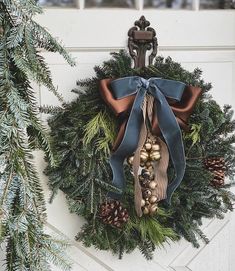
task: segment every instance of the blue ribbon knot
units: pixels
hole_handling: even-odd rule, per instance
[[[135,98],[126,126],[123,138],[117,150],[111,155],[110,162],[113,174],[113,184],[122,191],[125,187],[125,177],[123,167],[123,165],[125,158],[133,154],[137,148],[139,140],[139,136],[143,120],[142,104],[147,93],[153,96],[155,101],[154,105],[155,107],[155,117],[157,117],[160,130],[168,147],[171,159],[175,172],[175,176],[168,186],[167,191],[167,201],[169,204],[173,193],[182,181],[185,171],[186,163],[181,131],[174,114],[166,99],[167,97],[180,102],[185,88],[185,83],[177,81],[158,78],[153,77],[148,80],[137,76],[132,76],[111,81],[111,90],[115,99],[120,99],[135,94]],[[117,199],[121,197],[121,195],[110,191],[109,196]]]

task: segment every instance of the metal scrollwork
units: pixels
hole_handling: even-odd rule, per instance
[[[128,34],[129,38],[128,41],[128,45],[130,56],[133,58],[134,62],[134,66],[137,68],[145,67],[146,52],[150,50],[152,50],[152,51],[149,57],[149,65],[152,64],[152,63],[154,59],[157,54],[157,50],[158,44],[156,36],[156,32],[152,27],[148,27],[150,26],[150,22],[146,20],[144,16],[140,16],[142,17],[134,23],[135,26],[129,29]]]

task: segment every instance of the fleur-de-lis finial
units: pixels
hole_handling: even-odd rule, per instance
[[[145,16],[141,16],[139,20],[135,21],[135,23],[133,23],[141,29],[139,30],[145,30],[146,27],[150,26],[150,22],[145,19]]]
[[[158,45],[155,31],[152,27],[148,27],[150,26],[150,22],[146,20],[144,16],[140,16],[142,17],[134,23],[135,26],[129,29],[128,34],[129,38],[128,40],[128,44],[129,52],[134,61],[134,63],[135,67],[139,67],[140,68],[145,66],[145,62],[146,54],[147,51],[152,49],[152,52],[149,57],[149,65],[152,64],[153,60],[155,57],[157,53],[157,47]]]

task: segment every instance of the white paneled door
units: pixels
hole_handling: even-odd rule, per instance
[[[40,16],[36,19],[53,34],[63,40],[64,44],[77,60],[77,66],[73,68],[69,67],[60,56],[42,52],[50,65],[53,75],[54,81],[67,100],[71,100],[73,96],[70,91],[75,85],[77,79],[89,77],[94,74],[93,66],[100,63],[109,58],[109,53],[126,47],[127,41],[127,31],[140,16],[144,15],[156,30],[159,43],[159,50],[158,55],[169,56],[183,64],[187,69],[192,70],[196,67],[202,68],[205,80],[212,82],[214,87],[212,93],[220,104],[229,103],[235,105],[235,18],[234,1],[198,0],[185,1],[181,0],[170,1],[152,0],[147,1],[139,0],[114,1],[90,0],[85,1],[61,0],[40,0],[41,4],[45,6],[45,14]],[[201,249],[195,249],[189,244],[183,240],[179,243],[168,245],[164,249],[156,251],[154,261],[148,262],[137,252],[125,256],[121,261],[107,252],[101,252],[91,248],[87,249],[77,242],[73,241],[75,235],[83,223],[82,219],[69,213],[64,195],[60,193],[52,204],[48,204],[48,230],[67,236],[72,241],[71,256],[74,261],[73,271],[105,271],[109,270],[121,271],[173,271],[234,271],[235,247],[235,214],[228,214],[224,220],[204,221],[203,229],[211,240],[210,244],[206,246],[202,244]],[[40,104],[56,104],[56,99],[43,87],[38,87]],[[45,165],[42,154],[37,152],[37,164],[44,184],[46,196],[49,197],[50,192],[46,186],[47,180],[42,172]]]

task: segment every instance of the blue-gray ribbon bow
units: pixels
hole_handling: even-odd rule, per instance
[[[155,101],[154,105],[155,109],[154,111],[158,120],[159,127],[162,134],[168,147],[171,159],[175,172],[175,176],[168,186],[167,191],[167,202],[170,203],[172,194],[182,181],[184,174],[186,165],[184,149],[181,131],[174,114],[166,99],[167,98],[171,98],[177,101],[180,101],[185,87],[184,83],[177,81],[169,80],[158,78],[151,78],[147,80],[137,76],[132,76],[111,81],[111,90],[115,99],[120,99],[135,94],[136,95],[126,126],[125,132],[122,140],[117,150],[111,155],[110,162],[113,174],[113,184],[122,191],[125,187],[125,179],[123,165],[125,158],[133,154],[137,148],[141,126],[144,120],[143,118],[142,105],[146,94],[150,94],[154,97]],[[113,198],[120,198],[121,195],[112,192],[108,195]]]

